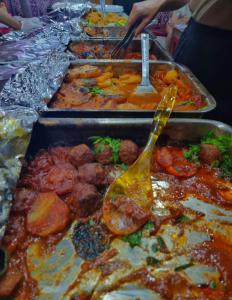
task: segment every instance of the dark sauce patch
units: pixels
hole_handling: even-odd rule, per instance
[[[109,235],[107,232],[106,228],[101,224],[97,223],[93,224],[85,223],[80,223],[75,226],[72,240],[75,247],[77,253],[82,259],[89,260],[93,260],[99,256],[104,250],[106,250],[109,243]]]

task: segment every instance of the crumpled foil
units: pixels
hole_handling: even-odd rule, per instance
[[[48,54],[55,49],[60,52],[64,52],[68,43],[69,43],[71,36],[70,36],[72,29],[70,22],[69,24],[55,23],[44,27],[43,31],[39,32],[36,36],[31,37],[30,39],[26,39],[17,41],[10,41],[0,44],[0,80],[4,80],[9,78],[13,75],[21,71],[27,66],[29,62],[37,60],[44,56]],[[78,25],[76,29],[78,33]]]
[[[47,109],[46,100],[51,98],[60,85],[64,75],[69,67],[69,56],[67,53],[63,53],[55,50],[38,60],[29,64],[26,69],[21,72],[17,74],[6,83],[0,95],[0,106],[3,107],[13,105],[18,105],[26,107],[30,107],[38,111],[42,111]]]
[[[38,117],[37,113],[33,109],[20,107],[21,106],[11,106],[0,110],[0,242],[4,234],[6,225],[11,206],[12,198],[12,190],[15,186],[19,177],[22,165],[22,159],[24,156],[30,140],[30,134],[34,123]]]

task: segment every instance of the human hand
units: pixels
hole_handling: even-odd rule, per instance
[[[0,10],[3,14],[4,13],[8,15],[8,11],[6,6],[4,2],[0,2]]]
[[[138,36],[143,30],[151,21],[159,11],[161,7],[161,2],[163,1],[157,0],[148,0],[137,3],[135,3],[130,14],[128,22],[128,27],[130,28],[140,17],[142,20],[140,24],[137,28],[135,32],[135,36]]]

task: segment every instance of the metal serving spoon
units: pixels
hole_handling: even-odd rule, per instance
[[[151,130],[146,147],[132,166],[131,166],[119,177],[111,184],[106,193],[103,204],[103,219],[107,227],[114,233],[120,235],[126,235],[136,231],[144,224],[146,223],[150,216],[151,209],[153,202],[153,196],[150,172],[150,166],[152,154],[157,140],[168,120],[173,109],[175,102],[177,90],[175,86],[171,86],[165,96],[163,97],[158,106],[152,123]]]
[[[149,77],[149,34],[145,33],[142,33],[141,36],[141,40],[142,60],[142,80],[139,86],[138,85],[135,91],[135,94],[142,94],[153,93],[157,93],[157,90],[151,85]]]

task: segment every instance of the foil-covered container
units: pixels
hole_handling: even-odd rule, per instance
[[[61,83],[63,76],[67,69],[69,65],[69,57],[67,53],[60,52],[59,50],[53,50],[49,54],[34,62],[29,63],[27,67],[17,74],[6,83],[0,95],[0,106],[3,107],[12,105],[16,105],[33,108],[37,111],[46,110],[47,108],[46,99],[50,99]]]
[[[55,23],[47,26],[40,32],[36,35],[29,38],[16,41],[8,41],[0,44],[0,80],[5,80],[9,78],[13,75],[25,69],[29,62],[34,62],[41,59],[41,57],[48,55],[52,51],[57,50],[55,51],[65,52],[66,46],[69,42],[71,37],[70,36],[72,29],[71,24],[67,24]]]
[[[12,190],[15,186],[19,177],[22,165],[22,159],[24,156],[30,140],[30,136],[34,122],[37,120],[38,116],[36,112],[32,109],[18,106],[9,106],[9,107],[0,109],[0,242],[4,234],[12,200]]]

